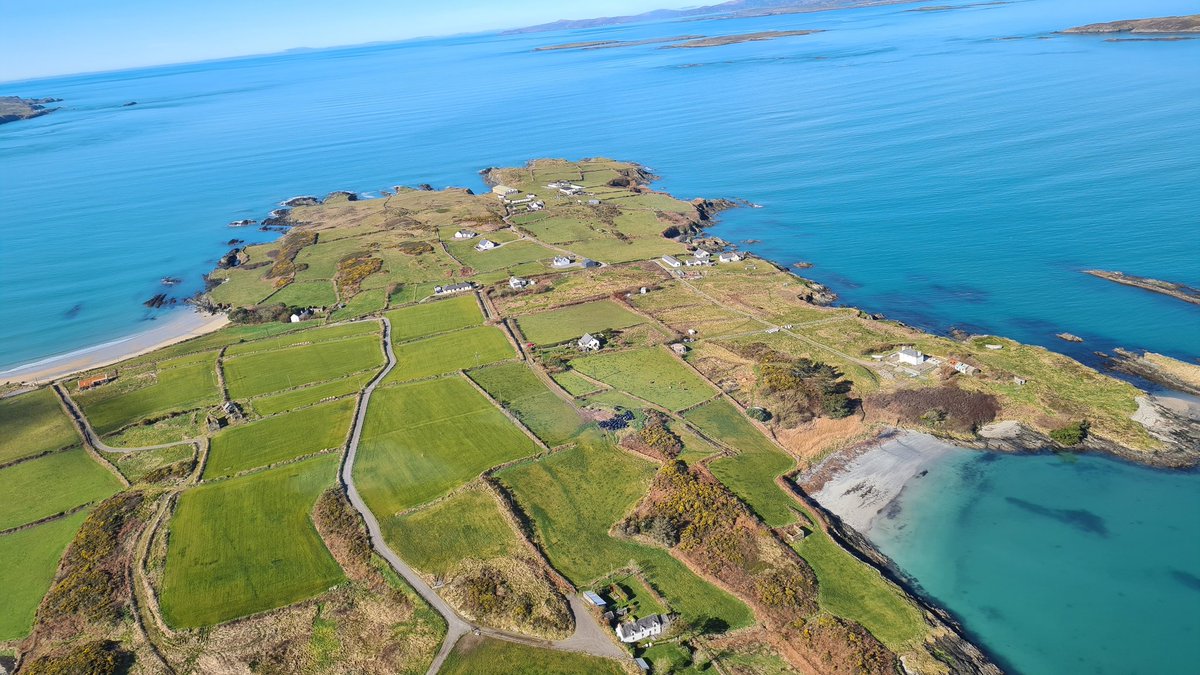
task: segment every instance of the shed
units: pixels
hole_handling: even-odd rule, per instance
[[[664,255],[662,258],[663,263],[673,268],[677,268],[681,266],[682,263],[676,258],[670,255]]]
[[[583,594],[586,600],[588,600],[594,606],[602,608],[607,606],[607,602],[599,595],[591,591],[585,591]]]

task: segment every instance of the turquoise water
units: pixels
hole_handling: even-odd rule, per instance
[[[971,634],[1015,672],[1034,674],[1194,673],[1200,660],[1200,482],[1200,474],[1163,472],[1096,457],[995,455],[964,451],[938,464],[900,496],[900,514],[892,520],[881,519],[869,536],[938,602],[953,609]]]
[[[834,287],[846,302],[938,331],[958,326],[1038,343],[1085,358],[1116,345],[1200,358],[1200,307],[1086,277],[1079,269],[1098,267],[1200,285],[1200,160],[1200,41],[1108,43],[1098,36],[1049,36],[1056,29],[1095,21],[1196,11],[1184,0],[1030,0],[943,12],[909,12],[897,6],[757,19],[668,23],[509,37],[478,35],[1,84],[3,94],[63,97],[63,111],[0,129],[0,369],[127,335],[162,315],[141,307],[165,275],[185,278],[176,295],[193,293],[232,237],[260,241],[262,233],[225,227],[232,220],[260,217],[286,197],[344,189],[373,192],[398,184],[481,185],[478,170],[544,156],[609,156],[642,162],[664,176],[661,187],[680,196],[742,197],[765,207],[727,212],[715,231],[783,264],[811,260],[809,275]],[[1145,660],[1194,656],[1195,620],[1167,624],[1145,607],[1127,614],[1131,568],[1163,608],[1196,598],[1171,570],[1188,570],[1182,536],[1196,538],[1195,478],[1106,465],[1003,458],[1008,477],[972,497],[914,499],[908,514],[938,509],[937,527],[909,527],[909,550],[938,552],[896,558],[1003,658],[1026,673],[1131,672],[1118,648]],[[533,47],[564,42],[795,29],[826,28],[811,36],[699,50],[619,49],[533,53]],[[1005,500],[1010,495],[1032,504],[1101,512],[1108,535],[1090,534]],[[959,513],[1010,519],[957,545]],[[1122,585],[1091,584],[1091,595],[1066,602],[1050,591],[1120,575]],[[1158,649],[1141,634],[1145,625],[1158,625],[1175,646]],[[1053,338],[1062,329],[1088,339],[1077,347]],[[1005,565],[977,565],[980,547]],[[1120,496],[1117,514],[1092,500]]]

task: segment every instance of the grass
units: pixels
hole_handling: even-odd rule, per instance
[[[98,433],[105,435],[125,426],[153,416],[158,416],[217,404],[220,399],[216,376],[216,352],[209,354],[203,361],[197,362],[192,355],[179,358],[189,360],[187,365],[174,366],[172,361],[159,362],[156,370],[121,378],[114,382],[90,391],[72,394]]]
[[[377,321],[362,321],[339,325],[304,329],[280,335],[232,345],[226,349],[226,359],[254,352],[270,351],[288,347],[324,342],[369,334],[379,335],[381,328]]]
[[[346,302],[346,306],[333,312],[330,316],[331,320],[338,321],[358,318],[362,316],[383,310],[387,304],[387,294],[385,289],[378,288],[361,291]]]
[[[723,399],[716,399],[684,414],[686,419],[706,434],[739,450],[739,455],[714,460],[708,465],[714,475],[751,507],[769,526],[778,527],[795,522],[795,502],[775,484],[774,479],[794,467],[794,460],[774,445],[731,404]]]
[[[0,436],[0,464],[62,448],[80,442],[78,434],[63,410],[56,394],[49,388],[44,388],[32,392],[0,400],[0,428],[5,430]]]
[[[231,397],[240,399],[308,384],[340,378],[349,374],[379,367],[385,360],[379,339],[372,334],[351,338],[265,352],[258,352],[225,359],[224,363],[226,379]]]
[[[473,250],[478,238],[467,242],[451,242],[446,245],[454,256],[477,272],[490,272],[514,267],[523,263],[542,261],[548,262],[557,253],[528,240],[510,242],[491,250],[481,252]]]
[[[449,573],[464,559],[476,559],[483,560],[508,556],[521,551],[521,546],[510,524],[501,513],[494,497],[483,488],[464,490],[420,510],[384,520],[382,524],[385,539],[413,567],[428,575],[443,576]]]
[[[0,531],[33,522],[62,512],[86,503],[107,498],[121,489],[122,485],[114,475],[91,459],[83,448],[73,448],[11,466],[0,471]]]
[[[469,372],[469,376],[503,406],[515,415],[523,424],[548,445],[555,446],[566,442],[577,434],[584,421],[574,407],[549,390],[531,369],[523,363],[505,363]]]
[[[653,464],[622,452],[602,443],[585,442],[575,448],[556,453],[538,461],[506,469],[498,474],[503,483],[513,492],[520,507],[532,520],[538,537],[546,551],[552,565],[579,587],[587,587],[593,581],[633,564],[639,566],[648,580],[675,610],[688,619],[714,617],[732,627],[748,626],[753,619],[750,609],[732,596],[700,579],[666,551],[609,536],[609,529],[623,517],[644,494],[655,472]]]
[[[267,298],[266,302],[270,304],[281,303],[289,306],[312,307],[328,307],[337,303],[337,297],[331,282],[318,280],[292,283],[282,288]]]
[[[521,331],[529,341],[539,345],[550,345],[560,343],[580,336],[585,333],[599,332],[604,330],[625,328],[642,323],[644,319],[612,301],[606,300],[569,306],[521,317],[517,320]]]
[[[270,395],[249,400],[253,410],[263,416],[275,414],[317,403],[327,398],[339,397],[360,391],[376,373],[372,370],[336,380]]]
[[[194,454],[194,446],[190,444],[180,444],[169,447],[150,450],[143,450],[127,453],[103,453],[131,483],[135,483],[143,479],[147,474],[160,468],[190,459]]]
[[[574,360],[570,363],[574,369],[616,388],[672,410],[678,410],[690,407],[709,399],[716,393],[708,383],[677,361],[662,348],[645,348],[630,351],[602,353]]]
[[[199,437],[204,435],[207,410],[193,410],[161,419],[149,424],[139,424],[126,427],[118,433],[105,436],[104,441],[109,445],[119,448],[135,448],[172,443],[176,443]]]
[[[897,589],[885,581],[876,571],[852,556],[830,539],[824,531],[816,528],[808,537],[791,545],[811,565],[817,575],[819,583],[819,600],[822,607],[835,615],[859,622],[890,649],[900,652],[905,651],[929,631],[920,610]]]
[[[244,470],[270,465],[328,449],[339,448],[345,444],[356,401],[353,397],[339,400],[225,429],[212,438],[209,456],[204,473],[206,479],[231,475]]]
[[[515,350],[502,330],[494,326],[479,326],[402,344],[396,348],[397,365],[387,377],[387,382],[399,382],[424,378],[488,364],[516,357]]]
[[[578,397],[584,396],[601,390],[597,385],[572,371],[569,370],[552,374],[552,377],[557,384],[573,396]]]
[[[372,397],[355,466],[355,479],[365,501],[381,519],[430,500],[464,484],[485,470],[498,464],[537,453],[538,447],[463,378],[451,377],[426,382],[380,389]]]
[[[439,672],[443,675],[620,675],[626,672],[617,661],[579,653],[537,647],[475,635],[465,635],[449,655]]]
[[[163,617],[174,627],[187,628],[211,625],[311,598],[343,580],[344,576],[314,528],[309,514],[319,494],[332,484],[338,465],[337,456],[325,456],[244,477],[206,484],[182,493],[170,525],[168,550],[161,591]]]
[[[394,343],[432,335],[438,333],[479,325],[483,322],[483,314],[473,293],[447,299],[424,303],[387,312],[385,316],[389,319],[392,325],[392,339]]]
[[[87,515],[87,510],[82,510],[71,516],[5,535],[0,536],[0,588],[5,589],[4,608],[0,615],[0,643],[22,638],[30,633],[38,606],[53,580],[60,558]]]

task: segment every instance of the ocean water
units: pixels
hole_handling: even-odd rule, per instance
[[[1158,471],[1103,458],[1052,455],[1016,456],[963,451],[937,463],[925,477],[907,486],[899,501],[899,515],[878,521],[868,536],[941,604],[951,607],[971,635],[1000,659],[1007,671],[1032,674],[1167,674],[1195,672],[1200,659],[1200,524],[1200,474]]]
[[[482,187],[477,171],[539,157],[607,156],[642,162],[664,177],[659,186],[683,197],[741,197],[764,207],[726,212],[716,233],[786,265],[812,261],[808,276],[833,286],[845,302],[937,331],[956,326],[1004,335],[1092,359],[1091,351],[1117,345],[1200,358],[1200,307],[1084,276],[1078,270],[1096,267],[1200,285],[1200,76],[1200,42],[1113,42],[1097,36],[1057,36],[1052,31],[1094,21],[1195,12],[1185,0],[1025,0],[945,11],[912,12],[904,5],[766,18],[662,23],[519,36],[473,35],[8,83],[0,93],[62,97],[62,111],[0,128],[0,369],[128,336],[164,316],[141,305],[168,275],[184,278],[174,295],[194,293],[231,238],[262,241],[264,233],[226,227],[231,220],[262,217],[282,199],[343,189],[373,193],[400,183]],[[1165,532],[1195,533],[1195,478],[1116,466],[1086,474],[1035,458],[1002,458],[1014,477],[970,498],[913,497],[905,513],[1007,513],[1019,518],[958,548],[945,520],[913,521],[906,530],[909,550],[936,549],[940,559],[895,557],[1004,659],[1025,673],[1145,672],[1068,659],[1115,652],[1114,625],[1123,628],[1122,648],[1152,664],[1167,657],[1139,629],[1154,624],[1185,656],[1196,624],[1121,613],[1134,587],[1169,606],[1187,600],[1186,559]],[[820,34],[708,49],[659,49],[656,45],[589,51],[533,52],[537,46],[586,40],[646,38],[820,28]],[[1021,488],[1024,480],[1061,508],[1118,495],[1159,505],[1104,516],[1109,535],[1090,534],[1005,501],[1011,495],[1044,506]],[[1075,582],[1085,572],[1099,579],[1120,579],[1073,606],[1034,590]],[[1000,559],[1036,548],[1038,565],[1016,581],[995,567],[976,567],[978,552]],[[1022,598],[1023,615],[987,596],[1006,592]],[[1046,642],[1047,626],[1071,629],[1070,639]],[[1052,337],[1064,329],[1088,340],[1076,346]],[[978,593],[959,593],[964,568]],[[1137,529],[1122,517],[1141,513]]]

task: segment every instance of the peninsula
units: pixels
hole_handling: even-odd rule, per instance
[[[58,108],[46,108],[47,104],[58,102],[62,99],[51,98],[26,99],[14,96],[0,96],[0,124],[21,120],[34,118],[54,112]]]
[[[1115,21],[1110,22],[1089,24],[1066,29],[1060,32],[1067,33],[1124,33],[1147,34],[1200,33],[1200,14],[1190,15]]]
[[[1054,352],[990,335],[945,339],[851,308],[825,306],[820,286],[713,236],[708,228],[733,201],[681,198],[652,189],[653,175],[635,163],[547,160],[482,173],[491,190],[401,188],[374,200],[344,192],[293,201],[272,216],[287,232],[275,242],[234,248],[210,277],[206,302],[233,322],[214,332],[0,399],[0,488],[0,561],[11,595],[0,621],[0,645],[31,672],[80,672],[101,664],[137,664],[152,672],[477,672],[484,664],[543,663],[563,673],[636,673],[638,658],[656,671],[892,673],[999,673],[944,612],[915,593],[853,529],[827,514],[805,469],[866,441],[912,437],[998,450],[1062,447],[1109,453],[1160,466],[1191,466],[1200,457],[1195,444],[1155,426],[1174,418],[1143,391]]]

